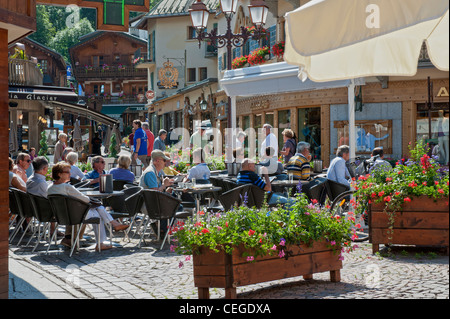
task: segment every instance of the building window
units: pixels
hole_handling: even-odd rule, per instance
[[[188,68],[187,71],[188,78],[187,79],[188,82],[195,82],[196,80],[196,69],[194,68]]]
[[[201,81],[207,79],[207,68],[205,67],[201,67],[203,68],[199,68],[199,81]]]
[[[41,69],[44,74],[46,74],[48,70],[48,61],[46,60],[41,60],[39,61],[40,67]]]
[[[93,91],[94,95],[98,95],[99,91],[99,86],[98,85],[94,85],[93,87]]]
[[[103,56],[94,56],[92,57],[93,59],[93,67],[99,67],[104,64],[104,60]]]
[[[188,35],[187,37],[189,40],[197,38],[196,37],[196,29],[194,27],[190,26],[189,28],[188,26]]]
[[[417,104],[417,112],[416,135],[417,142],[418,141],[428,142],[432,151],[432,155],[437,156],[437,160],[442,164],[447,165],[449,162],[449,119],[449,103],[434,103],[433,107],[429,109],[426,103],[421,104]]]

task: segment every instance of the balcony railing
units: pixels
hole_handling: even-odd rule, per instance
[[[137,96],[129,95],[125,95],[121,97],[115,96],[105,95],[107,96],[99,95],[88,95],[80,98],[86,102],[94,102],[94,101],[102,104],[103,105],[114,105],[118,104],[122,105],[131,104],[142,104],[147,102],[147,98],[141,99],[140,100]]]
[[[30,85],[30,86],[37,85],[43,85],[43,75],[37,64],[33,62],[28,60],[8,58],[8,68],[9,74],[8,81],[10,85],[19,85],[23,86]]]
[[[121,79],[130,79],[138,77],[147,78],[147,71],[144,69],[138,69],[133,66],[107,66],[97,67],[86,66],[82,67],[74,67],[74,75],[78,80],[83,79],[99,78],[100,79],[108,78]]]

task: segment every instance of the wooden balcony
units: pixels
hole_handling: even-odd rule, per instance
[[[28,60],[8,58],[8,69],[9,73],[8,82],[11,85],[31,86],[38,85],[43,85],[43,75],[41,71],[38,67],[36,63]]]
[[[107,80],[108,79],[114,80],[125,79],[134,79],[138,78],[147,79],[147,69],[138,69],[133,66],[117,67],[119,66],[101,67],[84,67],[75,67],[73,71],[74,72],[74,76],[78,81],[82,80],[97,79]]]

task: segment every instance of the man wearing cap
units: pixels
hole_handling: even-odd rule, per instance
[[[170,158],[165,155],[163,151],[159,150],[153,150],[151,154],[151,163],[143,173],[140,180],[139,185],[145,189],[151,189],[156,190],[162,192],[172,193],[172,189],[171,185],[173,185],[173,180],[168,178],[164,176],[163,170],[165,166],[167,161],[170,161]],[[167,227],[167,220],[161,220],[160,225],[160,233],[164,238],[165,230]],[[152,223],[151,226],[157,235],[157,228],[155,223]],[[142,210],[146,210],[145,204]],[[183,209],[180,204],[179,210]]]
[[[164,169],[166,161],[170,161],[170,158],[165,155],[161,150],[153,150],[151,154],[151,162],[149,166],[145,169],[140,180],[139,186],[143,187],[145,189],[152,189],[157,190],[163,192],[171,192],[173,188],[169,187],[173,184],[173,180],[164,177],[163,169]]]
[[[190,139],[190,147],[192,150],[198,148],[204,149],[208,142],[206,139],[205,133],[207,128],[206,126],[202,126],[200,125],[195,133],[193,133]]]

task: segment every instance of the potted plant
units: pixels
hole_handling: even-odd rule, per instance
[[[277,57],[278,60],[282,60],[284,54],[285,46],[285,42],[283,41],[277,43],[272,46],[272,50],[273,54]]]
[[[209,298],[209,287],[225,288],[227,297],[236,298],[236,287],[268,281],[303,275],[305,279],[311,279],[313,273],[330,271],[331,281],[339,281],[343,258],[342,250],[351,251],[356,248],[351,241],[353,236],[354,218],[343,218],[331,216],[328,210],[314,203],[309,203],[304,193],[296,196],[296,203],[287,211],[279,206],[276,210],[271,210],[266,206],[260,209],[243,205],[223,213],[198,213],[195,220],[188,219],[186,223],[180,222],[172,227],[168,233],[175,236],[176,245],[172,245],[171,249],[182,254],[193,255],[194,282],[198,289],[200,298]]]
[[[416,145],[410,147],[411,158],[398,160],[394,169],[390,171],[382,170],[375,170],[369,175],[360,177],[355,183],[354,204],[359,214],[365,207],[360,203],[369,202],[369,239],[373,246],[373,253],[377,252],[380,244],[426,245],[447,247],[448,254],[449,239],[448,235],[449,227],[448,197],[449,193],[449,177],[448,170],[441,166],[436,159],[428,156],[427,151],[428,146],[419,141]]]

